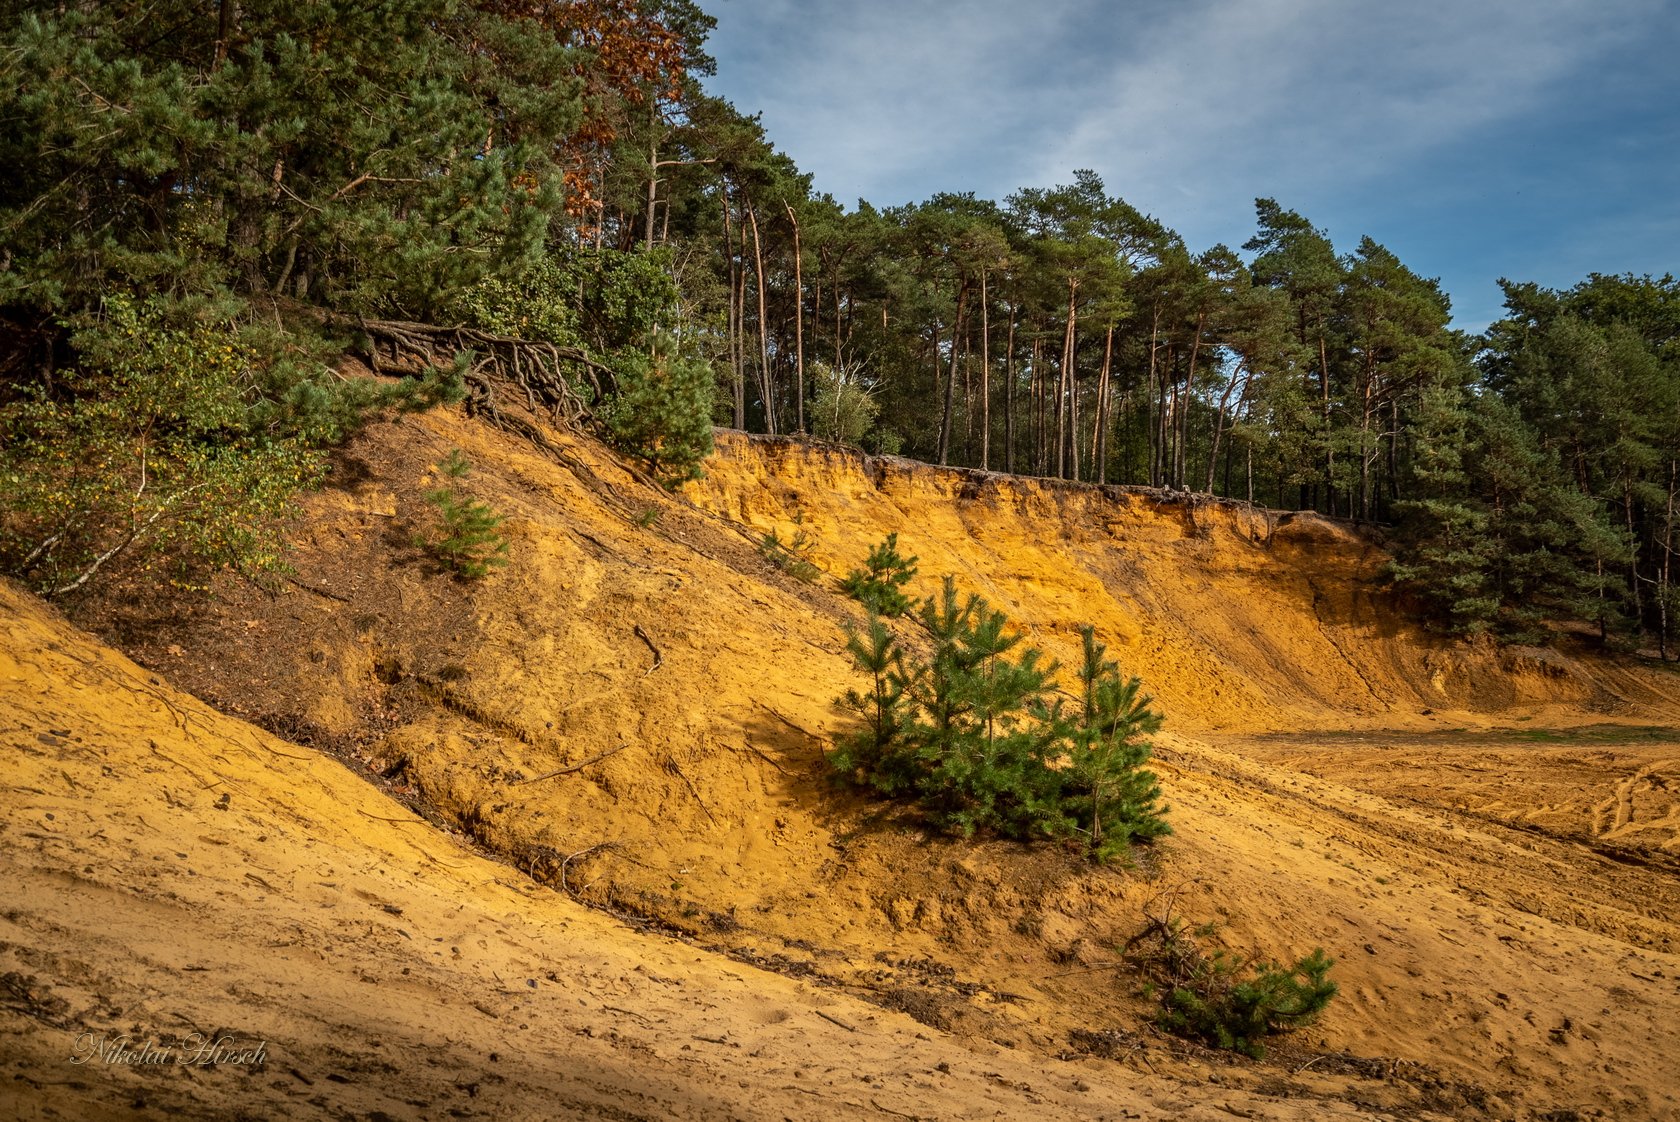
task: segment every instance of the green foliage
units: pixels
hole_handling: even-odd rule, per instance
[[[464,496],[449,483],[425,492],[425,499],[435,509],[437,521],[430,534],[418,536],[415,542],[459,575],[470,580],[480,580],[508,562],[508,541],[499,528],[504,519],[487,504]],[[439,471],[451,481],[461,481],[470,473],[470,464],[457,448],[437,466]]]
[[[806,583],[813,583],[821,573],[821,569],[806,556],[814,545],[814,541],[802,527],[803,514],[795,514],[795,529],[791,538],[784,540],[774,528],[762,536],[759,543],[760,554],[784,572]]]
[[[1159,1023],[1165,1030],[1258,1059],[1265,1057],[1265,1037],[1312,1024],[1338,992],[1338,985],[1327,976],[1334,963],[1320,947],[1288,966],[1266,961],[1252,961],[1219,948],[1209,954],[1199,940],[1212,933],[1211,925],[1192,932],[1170,915],[1163,919],[1152,919],[1149,929],[1127,949],[1135,960],[1140,960],[1162,1002]]]
[[[938,595],[923,600],[918,618],[933,640],[931,656],[925,661],[908,658],[880,615],[872,611],[865,629],[851,634],[848,647],[857,667],[871,678],[867,691],[849,690],[838,703],[864,717],[864,727],[838,739],[830,761],[843,778],[891,797],[913,798],[933,822],[965,837],[984,830],[1021,838],[1064,838],[1082,832],[1079,821],[1092,821],[1090,852],[1101,861],[1119,855],[1131,839],[1145,840],[1166,832],[1153,776],[1139,769],[1149,750],[1140,737],[1159,728],[1159,720],[1137,694],[1137,681],[1121,682],[1113,663],[1102,663],[1099,645],[1089,670],[1090,712],[1071,719],[1052,697],[1057,666],[1008,629],[1007,618],[976,595],[959,596],[952,578],[945,577]]]
[[[498,334],[564,346],[577,345],[582,341],[581,280],[577,269],[570,267],[574,258],[550,252],[514,271],[486,276],[460,294],[450,309],[451,316],[467,325]]]
[[[340,379],[311,350],[295,347],[277,356],[271,327],[239,324],[209,307],[155,297],[141,303],[113,294],[96,316],[81,317],[69,344],[76,360],[51,381],[15,385],[16,397],[0,408],[0,567],[49,597],[84,587],[115,561],[142,565],[185,587],[201,587],[209,573],[226,567],[253,574],[283,569],[280,527],[298,492],[319,484],[327,468],[320,449],[340,440],[377,410],[424,408],[460,394],[459,368],[395,382]]]
[[[1152,698],[1141,692],[1141,679],[1121,677],[1117,663],[1105,660],[1106,646],[1096,641],[1092,627],[1082,626],[1081,704],[1078,722],[1070,740],[1070,807],[1075,808],[1081,821],[1089,822],[1089,845],[1094,858],[1103,862],[1125,854],[1133,840],[1147,840],[1170,832],[1156,776],[1143,767],[1151,754],[1150,735],[1161,730],[1163,717],[1151,707]]]
[[[218,39],[218,20],[185,0],[155,4],[11,5],[0,40],[6,80],[0,84],[0,163],[13,170],[0,185],[0,224],[9,268],[0,272],[0,305],[22,304],[64,313],[90,308],[109,291],[294,296],[348,311],[426,317],[478,278],[537,252],[560,201],[555,146],[579,120],[578,84],[569,72],[575,55],[537,24],[439,0],[395,0],[381,5],[248,3],[238,6],[230,35]]]
[[[497,333],[584,349],[612,372],[594,412],[603,437],[615,447],[645,462],[668,488],[701,476],[700,464],[713,449],[711,420],[717,381],[709,363],[684,346],[673,330],[679,318],[677,289],[670,272],[670,253],[565,248],[552,250],[518,272],[488,276],[455,301],[451,312],[469,325]]]
[[[609,443],[647,463],[669,488],[702,475],[700,464],[713,448],[711,413],[716,378],[707,362],[679,353],[668,340],[657,344],[651,354],[625,350],[616,359],[614,388],[597,412]]]
[[[872,550],[866,558],[864,569],[852,569],[841,583],[842,590],[860,602],[872,613],[891,618],[897,618],[910,608],[912,601],[901,590],[915,575],[918,558],[901,556],[896,549],[897,535],[894,531]]]
[[[859,447],[873,425],[880,407],[855,372],[821,362],[810,365],[808,375],[815,388],[809,412],[813,434],[820,438]]]

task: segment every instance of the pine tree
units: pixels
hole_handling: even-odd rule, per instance
[[[864,631],[850,630],[846,646],[857,667],[872,677],[868,693],[848,690],[840,703],[864,716],[866,726],[851,735],[840,738],[830,761],[841,774],[891,795],[914,789],[917,777],[915,759],[906,734],[910,719],[905,700],[915,674],[906,668],[903,651],[881,617],[870,611]]]
[[[851,570],[841,584],[842,590],[863,604],[869,611],[892,619],[901,616],[911,605],[910,599],[901,590],[916,575],[917,557],[904,557],[896,550],[897,534],[892,532],[868,554],[864,568]]]
[[[1095,640],[1093,627],[1081,627],[1083,660],[1078,674],[1082,686],[1081,711],[1071,738],[1071,773],[1082,793],[1082,818],[1090,823],[1089,844],[1094,859],[1105,861],[1125,853],[1133,839],[1150,839],[1170,832],[1155,775],[1142,767],[1151,755],[1150,735],[1160,730],[1164,720],[1151,706],[1152,698],[1142,693],[1141,679],[1121,677],[1117,663],[1105,660],[1106,647]]]
[[[421,544],[462,577],[472,580],[484,579],[494,569],[507,565],[509,543],[499,528],[504,519],[487,504],[462,495],[450,484],[427,491],[424,498],[438,511],[438,524],[430,539],[421,539]],[[457,448],[437,467],[448,478],[459,482],[470,472],[470,464]]]

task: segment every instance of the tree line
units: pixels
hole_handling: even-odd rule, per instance
[[[1370,237],[1348,250],[1277,200],[1257,199],[1254,236],[1241,246],[1197,248],[1085,171],[993,201],[956,191],[904,206],[842,205],[816,189],[751,115],[706,92],[708,15],[689,0],[389,0],[381,5],[117,0],[79,6],[0,0],[0,159],[12,170],[0,186],[0,379],[6,568],[49,588],[70,583],[136,527],[188,526],[208,496],[233,492],[236,464],[264,463],[304,484],[320,472],[319,450],[372,410],[457,395],[472,358],[379,396],[343,386],[323,357],[354,342],[357,318],[463,325],[580,349],[611,376],[589,391],[608,435],[678,480],[705,454],[707,421],[757,432],[816,435],[945,465],[1220,495],[1390,527],[1396,582],[1450,629],[1533,640],[1547,619],[1587,621],[1606,639],[1670,642],[1676,462],[1680,457],[1679,293],[1672,278],[1593,275],[1567,291],[1506,282],[1507,317],[1479,336],[1452,329],[1448,295]],[[138,333],[186,348],[202,395],[161,393],[170,376],[115,344]],[[97,404],[139,391],[175,403],[139,422]],[[108,468],[51,452],[81,440]],[[207,364],[218,345],[240,362]]]

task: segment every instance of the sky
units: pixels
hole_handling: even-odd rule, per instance
[[[1074,169],[1093,168],[1115,194],[1179,232],[1194,251],[1222,242],[1237,248],[1254,233],[1254,199],[1269,196],[1326,231],[1344,253],[1368,234],[1452,295],[1455,325],[1477,331],[1502,314],[1500,276],[1564,289],[1593,273],[1680,274],[1680,0],[847,0],[700,0],[718,22],[708,44],[719,66],[707,89],[762,119],[771,141],[848,208],[861,198],[881,207],[924,200],[943,190],[1001,200],[1017,189],[1071,183]]]

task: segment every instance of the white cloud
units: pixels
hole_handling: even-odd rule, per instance
[[[1029,8],[1012,0],[914,4],[882,0],[817,5],[778,0],[720,0],[720,72],[742,109],[762,111],[771,136],[816,178],[817,189],[889,203],[950,189],[999,196],[1018,186],[1065,182],[1076,167],[1096,167],[1116,191],[1174,224],[1194,223],[1227,207],[1225,184],[1241,184],[1241,212],[1256,193],[1292,197],[1317,183],[1381,178],[1418,152],[1523,111],[1560,81],[1607,51],[1663,9],[1663,0],[1417,0],[1200,0],[1191,4],[1052,0]]]
[[[1276,194],[1283,201],[1392,175],[1420,153],[1524,112],[1561,81],[1639,30],[1641,16],[1660,7],[1660,0],[1482,0],[1429,0],[1407,4],[1337,0],[1216,0],[1179,10],[1170,20],[1147,29],[1141,48],[1117,64],[1095,101],[1060,143],[1042,151],[1039,178],[1087,165],[1107,172],[1111,187],[1145,207],[1188,193],[1164,219],[1194,223],[1228,211],[1231,188],[1245,196]]]

